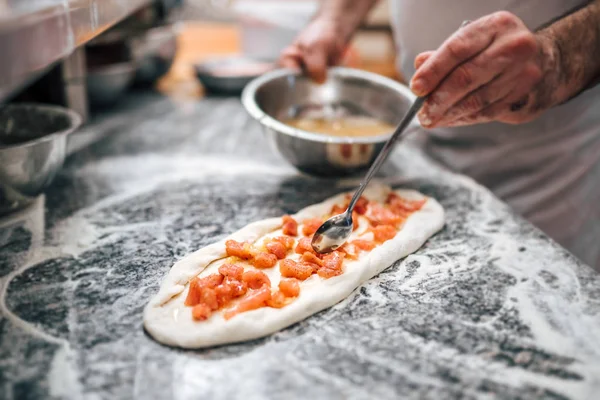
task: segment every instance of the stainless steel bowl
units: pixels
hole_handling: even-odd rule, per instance
[[[127,90],[134,79],[135,71],[135,65],[132,61],[93,67],[88,72],[86,77],[88,98],[89,103],[92,108],[104,108],[115,104],[119,99]]]
[[[329,70],[327,82],[319,85],[295,71],[283,69],[268,73],[254,80],[246,86],[242,94],[242,102],[248,113],[260,123],[269,140],[279,153],[300,171],[314,175],[332,177],[355,175],[362,173],[369,167],[391,134],[371,137],[335,137],[301,130],[285,124],[281,120],[294,115],[300,110],[312,107],[341,107],[354,114],[364,114],[394,125],[398,124],[411,105],[415,97],[407,87],[395,81],[376,74],[349,68],[337,67]],[[411,130],[419,124],[413,121]]]
[[[177,38],[178,30],[176,25],[170,25],[153,28],[143,34],[131,39],[130,43],[134,59],[136,63],[135,85],[143,86],[151,85],[168,72],[172,65],[177,51]]]
[[[239,95],[246,85],[254,79],[263,74],[261,73],[244,73],[224,75],[218,73],[225,68],[240,67],[256,64],[274,65],[274,60],[257,59],[236,55],[234,56],[228,56],[211,59],[195,65],[196,76],[205,87],[211,92],[229,94],[235,94]]]
[[[66,154],[67,136],[81,125],[81,117],[73,111],[61,107],[37,104],[24,103],[0,106],[0,214],[6,214],[21,208],[29,204],[48,187],[63,164]]]

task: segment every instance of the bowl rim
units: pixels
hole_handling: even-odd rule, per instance
[[[0,151],[18,148],[28,148],[43,143],[51,141],[61,136],[66,136],[78,129],[82,124],[82,118],[78,113],[71,109],[64,107],[55,105],[29,102],[25,102],[21,103],[16,103],[0,105],[0,109],[13,108],[17,108],[22,106],[29,107],[35,107],[35,108],[52,112],[64,113],[69,119],[71,123],[71,126],[63,130],[51,133],[38,138],[19,143],[4,145],[0,144]]]
[[[86,77],[96,77],[101,75],[116,74],[129,74],[134,72],[137,66],[134,61],[125,61],[121,62],[94,66],[89,67],[87,73]]]
[[[255,99],[257,90],[265,84],[273,80],[281,77],[290,76],[299,77],[303,75],[301,71],[290,69],[281,68],[266,73],[248,83],[244,89],[241,96],[241,101],[247,112],[255,119],[263,125],[278,132],[290,136],[312,141],[323,143],[348,144],[371,144],[384,142],[392,136],[393,132],[383,135],[359,137],[340,137],[311,132],[289,126],[265,113],[258,105]],[[345,77],[349,77],[362,79],[374,82],[397,92],[412,102],[417,98],[408,87],[401,83],[381,75],[363,70],[345,67],[333,67],[328,70],[328,74]],[[414,120],[411,123],[413,129],[419,126]],[[410,124],[407,129],[411,129]]]
[[[240,54],[235,54],[231,55],[217,55],[209,57],[203,60],[199,61],[193,63],[193,68],[197,76],[207,76],[218,79],[254,79],[263,75],[261,74],[243,74],[226,76],[213,74],[212,71],[216,67],[223,65],[233,64],[247,62],[255,62],[269,64],[273,65],[273,70],[266,72],[269,73],[276,69],[276,61],[277,60],[265,57],[253,57]]]

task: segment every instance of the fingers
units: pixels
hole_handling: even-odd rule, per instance
[[[418,70],[428,58],[436,52],[432,51],[427,51],[417,55],[417,56],[414,63],[415,70]]]
[[[298,45],[292,45],[282,51],[278,62],[280,66],[291,69],[302,70],[312,79],[319,83],[326,81],[326,73],[328,65],[328,54],[322,46],[303,47]]]
[[[447,124],[448,127],[454,127],[478,124],[496,121],[512,124],[517,124],[527,122],[535,118],[538,114],[532,113],[529,109],[533,104],[529,90],[524,89],[512,92],[509,95],[477,112],[465,117],[462,117]]]
[[[303,58],[305,70],[310,77],[318,83],[323,83],[326,79],[328,55],[325,48],[321,46],[314,46],[303,49]]]
[[[515,46],[515,41],[510,35],[496,40],[486,50],[454,69],[432,93],[419,114],[420,121],[426,126],[436,125],[451,108],[455,113],[461,110],[455,106],[462,99],[468,98],[469,104],[463,104],[467,109],[463,116],[467,115],[487,106],[498,99],[486,89],[481,92],[479,96],[468,96],[479,88],[486,88],[495,78],[510,70],[514,79],[520,77],[516,74],[521,72],[521,66],[531,55],[532,49],[535,43],[531,44],[528,38],[518,40]],[[512,87],[515,82],[505,81],[508,86]]]
[[[297,70],[301,69],[303,65],[302,58],[302,54],[295,44],[283,50],[278,61],[278,64],[283,67]]]
[[[529,41],[527,34],[528,30],[522,21],[515,15],[505,11],[500,11],[481,18],[464,26],[448,38],[440,47],[422,66],[415,74],[411,82],[411,88],[416,95],[423,96],[431,92],[456,68],[484,51],[494,42],[497,37],[502,37],[511,32],[521,32],[521,36],[517,41],[523,38],[525,42]]]
[[[441,83],[443,79],[459,65],[470,59],[483,51],[493,42],[494,38],[492,31],[485,26],[485,17],[469,24],[456,32],[448,38],[434,54],[430,56],[414,75],[411,82],[411,88],[416,95],[423,96],[431,92]]]
[[[496,77],[487,85],[480,87],[468,94],[460,100],[452,107],[438,120],[432,123],[438,126],[447,126],[457,120],[476,114],[482,110],[508,96],[513,89],[511,82],[516,78],[514,74],[504,73]]]
[[[475,115],[485,112],[487,114],[495,110],[495,108],[490,109],[488,108],[498,102],[502,101],[509,96],[522,97],[524,93],[531,91],[537,80],[537,70],[527,65],[524,69],[516,71],[507,72],[500,75],[494,79],[488,84],[481,87],[470,93],[450,108],[442,118],[435,122],[435,126],[448,126],[456,120]]]

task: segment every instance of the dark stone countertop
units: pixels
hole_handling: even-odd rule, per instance
[[[355,291],[347,300],[298,324],[262,340],[199,351],[183,351],[162,346],[143,333],[142,310],[175,260],[257,219],[294,211],[351,187],[356,181],[324,181],[300,175],[266,147],[258,125],[249,119],[237,99],[216,98],[182,104],[149,94],[133,96],[122,104],[122,116],[95,125],[113,131],[110,136],[72,155],[50,191],[31,208],[0,223],[0,399],[72,398],[77,399],[281,399],[512,398],[598,399],[600,388],[600,278],[474,182],[440,168],[409,143],[401,144],[381,174],[388,182],[414,188],[438,199],[447,211],[447,226],[418,252],[397,263]]]

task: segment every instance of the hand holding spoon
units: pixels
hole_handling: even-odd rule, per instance
[[[345,213],[338,215],[332,217],[323,223],[313,236],[312,245],[313,249],[318,253],[328,253],[335,250],[343,245],[348,239],[352,233],[353,227],[352,213],[357,201],[372,178],[378,171],[396,142],[402,135],[409,124],[423,105],[427,98],[427,96],[416,98],[412,105],[398,126],[373,163],[359,187],[354,194]],[[462,28],[470,23],[470,20],[464,20],[459,28]]]
[[[392,149],[397,139],[401,137],[405,130],[422,106],[427,97],[419,97],[415,101],[402,120],[375,160],[353,196],[345,213],[331,217],[315,232],[312,242],[312,246],[315,251],[321,254],[331,252],[342,246],[348,239],[352,232],[353,225],[352,212],[358,200],[373,177],[378,171]]]

